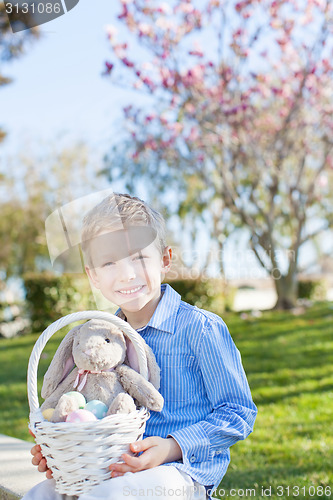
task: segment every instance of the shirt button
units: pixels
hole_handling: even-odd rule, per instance
[[[190,457],[190,462],[193,463],[196,461],[196,457],[194,455]]]

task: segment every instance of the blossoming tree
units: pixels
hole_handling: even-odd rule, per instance
[[[278,297],[277,307],[289,308],[296,303],[300,252],[304,245],[331,230],[333,223],[333,65],[333,3],[329,0],[245,0],[235,1],[215,0],[159,2],[152,0],[121,0],[119,18],[122,30],[108,26],[108,35],[113,51],[112,59],[106,63],[106,73],[113,81],[145,93],[149,98],[143,106],[130,105],[124,109],[128,135],[121,155],[117,146],[109,156],[112,166],[109,170],[110,177],[125,176],[132,185],[139,179],[146,179],[167,203],[170,191],[177,202],[178,214],[186,218],[186,213],[204,218],[214,240],[221,246],[221,235],[233,227],[247,227],[251,247],[262,266],[274,279]]]

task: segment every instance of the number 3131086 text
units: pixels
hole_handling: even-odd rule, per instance
[[[294,486],[277,486],[276,491],[276,495],[280,497],[290,497],[288,496],[296,497],[300,496],[310,498],[316,496],[316,498],[323,496],[327,497],[326,498],[331,496],[331,486],[311,486],[307,487],[303,486],[304,487]]]
[[[54,13],[57,14],[61,13],[61,4],[57,3],[53,4],[49,2],[45,3],[41,2],[36,2],[28,3],[26,2],[21,4],[17,3],[15,4],[9,3],[5,3],[6,10],[7,14],[12,14],[16,12],[17,14],[21,13],[22,14],[29,14],[27,13],[35,14],[39,13],[40,14],[47,13],[45,14],[50,14]]]

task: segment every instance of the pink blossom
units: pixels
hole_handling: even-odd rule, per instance
[[[274,29],[281,29],[283,26],[282,19],[277,18],[273,18],[270,23],[270,26]]]
[[[147,23],[139,23],[137,27],[139,32],[139,37],[144,36],[151,36],[154,34],[154,30],[152,26],[151,26]]]
[[[168,120],[165,115],[161,114],[160,117],[160,123],[164,126],[166,126],[168,124]]]
[[[111,73],[114,66],[114,64],[110,63],[107,61],[105,61],[106,71],[105,69],[105,74],[109,74]]]
[[[171,14],[171,9],[169,4],[165,2],[162,2],[157,8],[157,12],[164,14]]]
[[[189,14],[193,12],[194,8],[190,3],[187,3],[181,2],[176,9],[185,14]]]
[[[124,106],[123,111],[126,117],[130,117],[129,116],[131,112],[133,107],[131,106],[133,105],[130,105],[125,107]]]
[[[272,89],[271,89],[273,94],[277,96],[281,96],[282,94],[282,89],[280,88],[272,87]]]
[[[129,59],[125,57],[126,58],[122,58],[121,60],[125,66],[129,67],[130,68],[134,67],[134,63],[129,60]]]
[[[327,163],[330,168],[333,169],[333,156],[328,156],[327,159]]]
[[[326,174],[323,173],[319,176],[318,181],[318,185],[320,188],[324,188],[328,186],[328,179]]]
[[[128,8],[126,4],[124,2],[122,5],[122,11],[120,15],[118,15],[118,19],[121,19],[119,20],[126,18],[128,15]]]
[[[279,116],[283,118],[287,116],[289,112],[289,109],[288,108],[284,106],[285,107],[280,108],[279,111]]]
[[[191,50],[190,52],[189,50],[189,55],[200,57],[203,57],[204,55],[205,54],[201,51],[195,50]]]
[[[282,37],[278,39],[277,38],[277,43],[282,47],[288,44],[288,39],[285,35],[284,37]]]
[[[154,114],[150,115],[147,115],[145,118],[144,122],[147,124],[153,121],[156,117],[156,115]]]
[[[143,77],[142,80],[143,83],[148,87],[152,89],[155,87],[154,82],[148,77]]]
[[[127,43],[122,43],[124,44],[116,44],[112,47],[114,52],[117,57],[121,59],[121,58],[125,57],[126,52],[127,48]]]
[[[323,59],[322,63],[323,65],[324,70],[328,72],[328,71],[332,70],[332,65],[328,59]]]
[[[156,151],[158,149],[158,145],[155,139],[154,139],[150,137],[145,143],[144,146],[145,148],[150,149],[154,151]]]
[[[190,114],[194,114],[196,110],[196,108],[193,103],[189,102],[185,104],[185,111]]]
[[[198,43],[199,42],[195,42],[194,45],[193,49],[189,51],[189,55],[197,56],[198,57],[203,57],[204,55],[203,51],[201,47]]]
[[[161,29],[166,31],[169,30],[174,30],[175,28],[175,22],[171,19],[169,19],[165,17],[159,17],[156,21],[155,23],[157,27]]]
[[[193,126],[190,131],[190,133],[188,137],[188,141],[189,140],[193,142],[194,142],[199,138],[200,134],[198,128]]]
[[[183,124],[179,122],[174,122],[172,123],[168,123],[167,128],[172,132],[173,136],[179,136],[183,129]]]
[[[140,80],[136,80],[133,84],[134,89],[138,89],[137,90],[142,88],[143,86],[143,82]]]
[[[106,28],[107,36],[110,41],[113,41],[116,37],[117,33],[118,35],[118,30],[115,26],[111,25],[107,25]]]

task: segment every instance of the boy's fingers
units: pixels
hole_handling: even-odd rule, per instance
[[[156,438],[153,436],[152,436],[139,441],[132,443],[131,443],[130,447],[131,451],[135,452],[139,452],[144,451],[156,445]]]
[[[48,469],[45,458],[42,458],[38,466],[38,471],[41,472],[46,472],[47,468]]]
[[[118,473],[125,474],[123,473],[129,472],[133,472],[133,468],[132,467],[127,465],[128,464],[117,464],[117,467],[111,468],[111,465],[110,467],[111,473],[111,477],[116,477]]]
[[[126,454],[123,454],[121,458],[124,460],[125,464],[129,465],[132,468],[140,468],[142,460],[141,457],[134,457],[130,455]]]
[[[36,456],[35,454],[31,461],[33,465],[37,466],[38,465],[39,465],[43,457],[41,453],[37,453]]]
[[[129,455],[125,454],[124,453],[121,457],[124,461],[124,463],[118,463],[112,464],[108,467],[111,471],[112,475],[112,477],[116,477],[117,472],[118,473],[122,473],[123,474],[127,472],[133,472],[137,471],[142,470],[142,464],[141,457],[133,457]]]
[[[41,451],[41,449],[39,445],[36,445],[32,447],[30,451],[30,452],[32,455],[36,455],[37,453]]]
[[[52,471],[49,469],[47,469],[46,474],[47,479],[52,479],[53,477]]]

